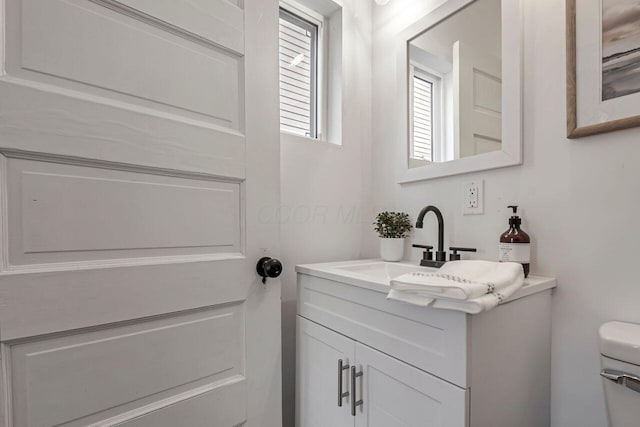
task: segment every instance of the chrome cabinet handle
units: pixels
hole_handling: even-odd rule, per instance
[[[633,375],[620,371],[608,369],[603,369],[600,374],[604,378],[616,383],[624,386],[636,392],[640,392],[640,377]]]
[[[350,366],[347,361],[346,365],[341,358],[338,362],[338,406],[342,408],[342,402],[344,398],[349,396],[349,392],[343,392],[343,371],[348,370]]]
[[[353,395],[351,401],[351,412],[352,416],[356,416],[356,407],[363,405],[363,399],[357,400],[356,379],[363,376],[363,371],[356,372],[356,367],[352,365],[351,370],[351,388]]]

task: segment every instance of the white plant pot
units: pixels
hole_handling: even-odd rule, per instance
[[[403,259],[404,253],[405,238],[380,238],[380,256],[384,261],[395,262],[399,261]]]

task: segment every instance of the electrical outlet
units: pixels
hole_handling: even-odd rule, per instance
[[[463,211],[464,215],[475,215],[484,213],[483,198],[484,180],[477,180],[475,181],[470,181],[465,183],[463,189]]]

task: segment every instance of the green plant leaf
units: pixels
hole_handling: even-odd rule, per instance
[[[380,213],[376,216],[376,220],[373,224],[375,230],[381,238],[406,238],[413,227],[408,214],[401,212],[393,212],[385,211]]]

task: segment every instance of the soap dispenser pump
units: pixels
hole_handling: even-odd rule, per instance
[[[530,268],[530,238],[528,234],[520,228],[522,222],[521,218],[517,215],[518,206],[513,205],[507,207],[513,210],[513,214],[509,220],[509,229],[500,236],[499,251],[499,262],[517,262],[522,264],[525,277],[528,276]]]

